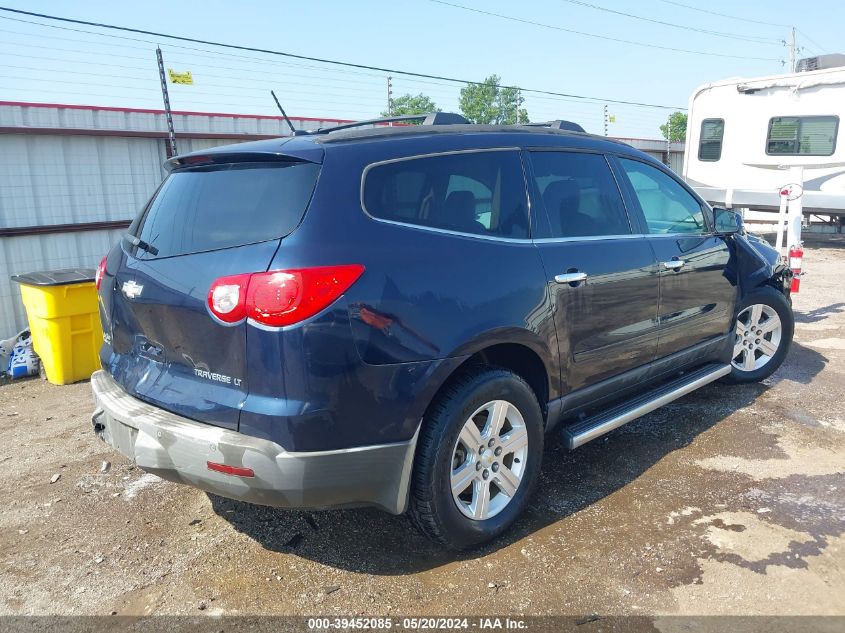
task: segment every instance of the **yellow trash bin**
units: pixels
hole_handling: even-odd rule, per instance
[[[53,384],[62,385],[88,379],[94,371],[100,368],[99,351],[103,339],[98,310],[98,300],[94,281],[95,273],[94,269],[67,269],[61,270],[31,273],[13,276],[12,280],[20,284],[22,300],[26,310],[34,349],[40,358],[48,380]]]

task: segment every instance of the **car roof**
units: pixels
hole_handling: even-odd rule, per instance
[[[283,137],[215,147],[179,156],[168,163],[177,163],[186,157],[198,155],[240,155],[292,156],[314,162],[322,162],[323,153],[336,147],[395,140],[405,145],[419,145],[420,151],[426,151],[426,146],[462,150],[476,146],[480,149],[499,146],[528,147],[556,147],[628,154],[657,163],[655,159],[623,142],[606,137],[580,132],[538,126],[458,124],[442,125],[397,125],[391,126],[382,124],[368,128],[353,128],[336,131],[324,130],[319,133],[301,134],[291,137]]]

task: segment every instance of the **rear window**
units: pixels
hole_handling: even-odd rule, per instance
[[[134,223],[129,232],[157,250],[156,257],[167,257],[225,248],[280,238],[290,233],[301,221],[315,186],[320,166],[315,164],[278,162],[215,165],[176,171],[166,179],[142,216]],[[151,258],[153,254],[139,249],[137,255],[142,258]]]
[[[376,218],[409,224],[473,234],[521,239],[528,237],[528,219],[525,186],[520,158],[516,151],[483,151],[419,157],[375,165],[366,172],[363,193],[363,200],[367,213]]]

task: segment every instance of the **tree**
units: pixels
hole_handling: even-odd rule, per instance
[[[686,131],[688,119],[687,114],[679,111],[675,111],[669,115],[667,123],[660,126],[660,130],[664,138],[672,142],[684,142],[686,137]]]
[[[407,93],[391,100],[391,112],[385,111],[381,113],[381,117],[412,115],[424,114],[433,112],[440,111],[432,99],[422,93],[415,95]]]
[[[461,89],[459,103],[462,115],[474,124],[506,124],[525,123],[529,121],[527,111],[521,107],[524,102],[520,89],[513,87],[499,87],[500,78],[498,75],[491,75],[479,84],[471,84]]]

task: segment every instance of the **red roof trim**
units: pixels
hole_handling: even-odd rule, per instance
[[[165,110],[138,108],[103,106],[27,102],[5,101],[0,101],[0,106],[27,107],[55,108],[132,113],[163,114]],[[264,115],[183,111],[173,111],[173,115],[187,115],[234,118],[246,118],[282,120],[282,117],[273,115]],[[290,119],[296,121],[321,121],[339,123],[345,123],[354,122],[354,120],[348,119],[291,116]]]

